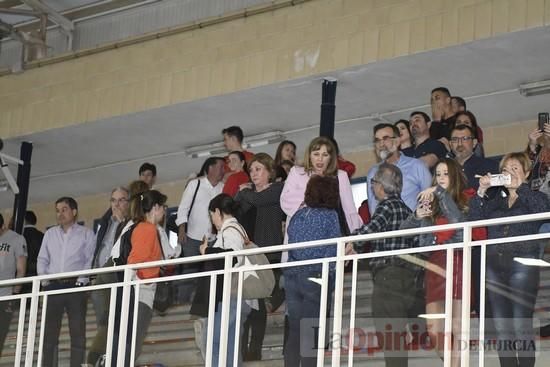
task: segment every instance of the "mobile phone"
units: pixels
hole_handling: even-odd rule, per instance
[[[511,184],[511,176],[507,174],[492,174],[490,180],[490,186],[503,186],[507,184]]]
[[[547,112],[542,112],[538,114],[538,126],[539,130],[544,131],[544,125],[549,123],[549,113]]]

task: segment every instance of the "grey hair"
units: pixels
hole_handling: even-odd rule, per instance
[[[386,195],[400,195],[402,190],[403,182],[403,178],[401,170],[396,166],[391,164],[385,163],[381,163],[379,168],[374,177],[374,180],[381,184]]]
[[[129,198],[130,194],[128,188],[127,188],[123,186],[118,186],[114,188],[113,188],[111,192],[111,196],[114,192],[118,191],[122,191],[126,193]]]

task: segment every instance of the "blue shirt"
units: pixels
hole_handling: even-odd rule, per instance
[[[395,165],[401,170],[403,178],[403,187],[401,197],[407,206],[413,211],[416,209],[417,199],[418,194],[425,189],[431,186],[432,177],[424,162],[418,159],[405,156],[404,154],[400,153],[400,157]],[[367,176],[368,196],[369,212],[373,214],[378,203],[371,186],[370,181],[374,176],[378,169],[380,162],[369,169]]]
[[[296,212],[292,217],[288,226],[288,243],[295,243],[312,241],[340,237],[341,233],[338,215],[336,210],[325,208],[317,208],[303,207]],[[325,246],[291,250],[289,252],[289,261],[295,261],[336,256],[336,246],[332,245],[323,245]],[[320,272],[323,269],[321,264],[287,268],[285,270],[286,273]]]
[[[82,270],[90,269],[94,252],[96,239],[95,236],[91,230],[79,224],[73,224],[66,232],[58,225],[47,230],[44,236],[39,254],[37,260],[37,273],[40,275]]]

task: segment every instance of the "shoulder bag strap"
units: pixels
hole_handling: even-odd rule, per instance
[[[190,207],[188,211],[187,220],[188,222],[193,207],[195,202],[196,197],[200,186],[200,178],[198,178],[197,181],[197,186],[194,193]]]
[[[224,231],[229,228],[233,228],[234,229],[240,234],[243,239],[244,243],[245,246],[249,244],[251,242],[247,235],[246,235],[244,230],[242,227],[242,226],[237,227],[237,226],[230,225],[225,228],[224,227]],[[222,236],[222,246],[223,244],[223,231],[220,235]]]

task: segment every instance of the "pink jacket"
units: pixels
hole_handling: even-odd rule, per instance
[[[305,171],[303,167],[295,166],[291,168],[285,183],[280,199],[281,208],[287,215],[287,226],[294,214],[303,204],[306,187],[310,177]],[[338,174],[340,198],[348,226],[351,232],[363,225],[361,218],[358,214],[353,198],[350,182],[345,171],[338,170]],[[285,243],[287,243],[287,235],[285,229]]]

